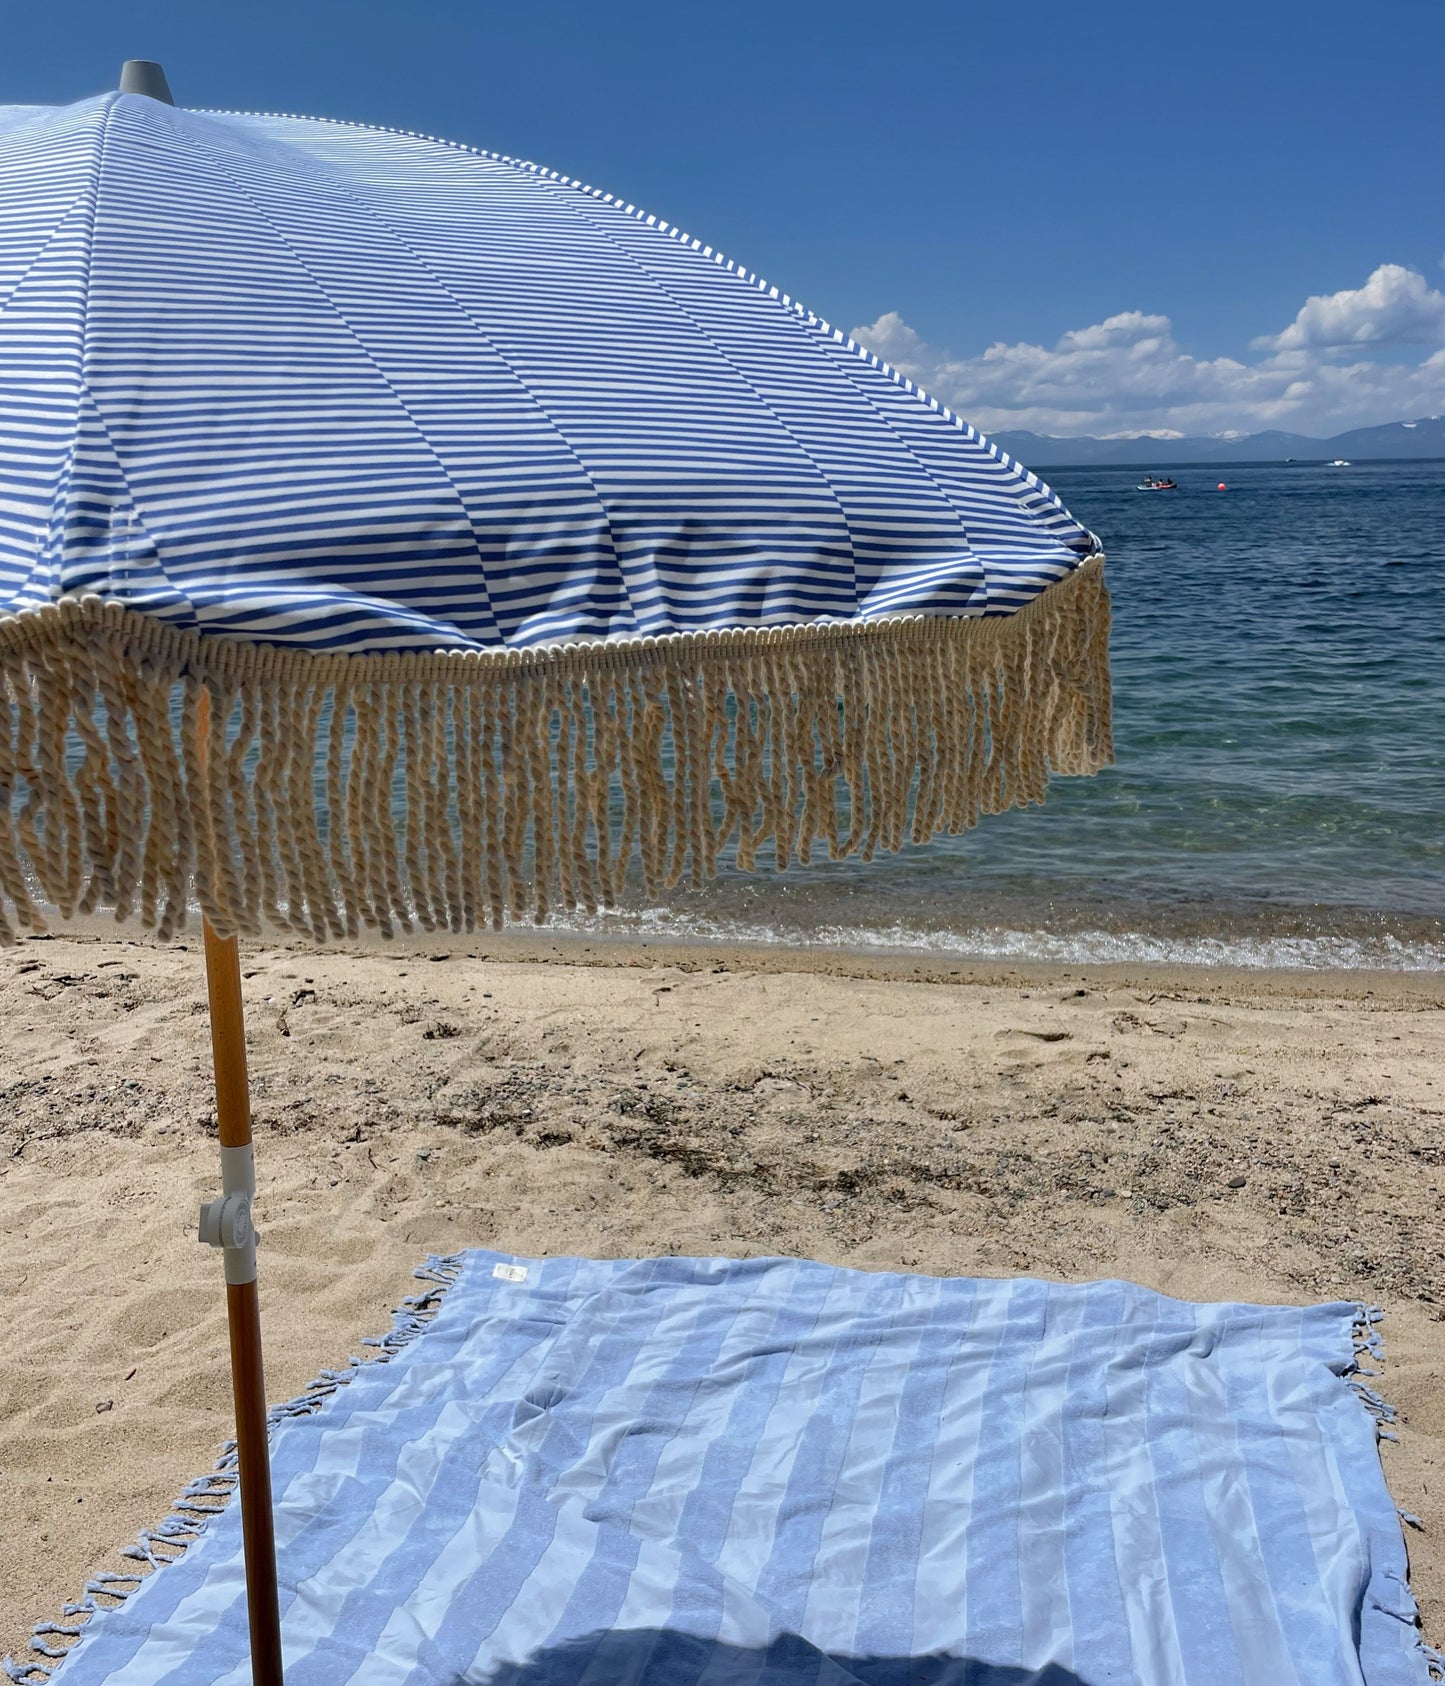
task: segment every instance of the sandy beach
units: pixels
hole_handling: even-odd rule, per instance
[[[1445,1171],[1445,976],[959,966],[838,955],[550,941],[545,936],[344,952],[243,945],[257,1137],[268,1392],[282,1400],[383,1330],[424,1254],[481,1244],[525,1254],[798,1253],[867,1268],[1081,1278],[1120,1275],[1185,1298],[1302,1301],[1358,1297],[1386,1308],[1383,1392],[1400,1409],[1399,1444],[1383,1448],[1394,1500],[1424,1522],[1410,1537],[1414,1586],[1433,1640],[1445,1637],[1445,1281],[1439,1238]],[[0,955],[0,1209],[7,1330],[3,1362],[3,1649],[16,1650],[142,1527],[162,1519],[183,1482],[209,1468],[230,1425],[224,1306],[217,1260],[193,1240],[195,1209],[217,1181],[199,934],[164,948],[110,928],[29,941]]]

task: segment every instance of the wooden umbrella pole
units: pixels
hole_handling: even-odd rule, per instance
[[[238,944],[236,937],[221,938],[206,919],[203,930],[223,1186],[222,1198],[202,1209],[201,1239],[224,1247],[228,1315],[253,1686],[282,1686],[283,1674],[267,1420],[253,1229],[250,1216],[252,1134]],[[201,742],[205,744],[210,699],[202,692]]]

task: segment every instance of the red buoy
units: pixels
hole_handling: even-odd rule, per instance
[[[1219,482],[1217,489],[1220,491],[1228,490],[1225,482]]]

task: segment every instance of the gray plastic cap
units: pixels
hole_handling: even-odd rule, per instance
[[[128,94],[143,95],[169,105],[175,105],[162,65],[154,61],[130,60],[123,64],[118,91]]]

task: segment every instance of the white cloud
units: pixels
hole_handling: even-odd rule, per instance
[[[1168,317],[1129,310],[1064,335],[1051,347],[1024,342],[994,344],[977,356],[960,357],[928,344],[894,311],[852,335],[984,431],[1022,428],[1054,434],[1226,434],[1273,428],[1319,434],[1445,410],[1445,348],[1414,362],[1378,361],[1366,354],[1371,346],[1445,341],[1445,299],[1415,272],[1388,265],[1378,268],[1362,288],[1308,301],[1287,330],[1255,345],[1267,353],[1251,361],[1226,357],[1198,359],[1178,346]]]
[[[1415,345],[1437,344],[1445,339],[1445,294],[1432,288],[1422,274],[1394,263],[1379,265],[1362,287],[1309,298],[1283,333],[1254,340],[1254,347],[1282,351],[1315,348],[1400,344]]]

